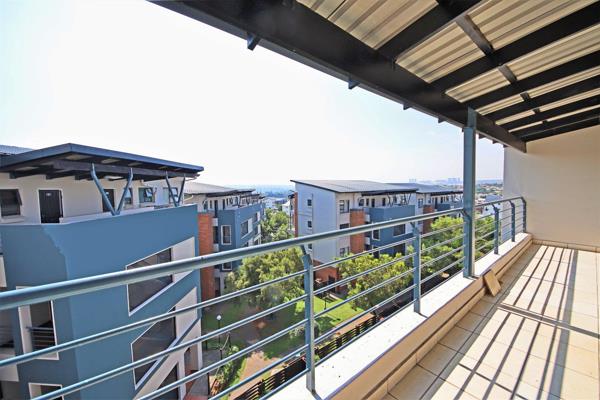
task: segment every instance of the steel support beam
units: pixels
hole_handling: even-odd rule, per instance
[[[90,174],[95,184],[101,195],[103,202],[103,203],[109,210],[113,216],[117,215],[117,213],[107,196],[105,191],[103,187],[96,174],[95,168],[95,164],[91,164]]]
[[[481,2],[478,0],[470,0],[452,1],[438,0],[438,5],[422,16],[395,36],[379,47],[379,52],[394,61],[402,54],[419,45],[443,29],[455,20],[459,16],[469,11]]]
[[[118,207],[116,211],[117,215],[121,212],[124,205],[125,199],[127,194],[131,187],[131,185],[133,178],[133,172],[130,168],[130,172],[128,176],[127,182],[123,190],[123,192],[120,199]]]
[[[592,124],[583,126],[593,126],[599,123],[600,119],[600,108],[593,109],[556,120],[520,130],[516,132],[517,135],[525,140],[533,140],[534,137],[538,139],[544,137],[552,136],[566,131],[571,131],[582,128],[578,128],[573,129],[583,123],[590,123]]]
[[[443,90],[447,90],[472,79],[482,74],[499,67],[529,53],[594,25],[600,22],[600,2],[596,2],[525,36],[493,52],[494,58],[484,57],[476,60],[457,70],[434,81],[433,85]]]
[[[505,86],[470,100],[465,103],[475,109],[497,102],[512,96],[519,95],[524,91],[528,91],[544,85],[570,76],[582,72],[600,65],[600,50],[552,68],[524,79],[518,81],[518,87],[511,85]]]
[[[418,227],[418,223],[411,223],[414,237],[413,244],[414,249],[413,264],[413,282],[414,286],[413,291],[413,305],[415,313],[420,313],[421,309],[420,304],[421,306],[421,233]]]
[[[403,104],[407,104],[416,109],[461,127],[467,123],[467,107],[393,62],[381,53],[373,49],[300,3],[294,2],[290,7],[280,1],[255,1],[257,2],[208,0],[199,2],[174,1],[170,2],[156,2],[156,4],[209,24],[246,40],[248,31],[262,38],[260,45],[348,82],[348,76],[360,83],[362,87],[375,93]],[[477,130],[484,136],[524,152],[527,148],[524,143],[485,117],[478,117],[477,122]]]
[[[577,95],[584,92],[600,88],[600,76],[595,76],[552,91],[530,99],[528,103],[521,102],[501,109],[485,115],[493,121],[497,121],[532,109],[532,107],[541,108],[551,103],[566,99],[566,98]]]
[[[566,105],[549,109],[539,113],[502,124],[506,129],[510,130],[533,123],[547,120],[547,119],[582,110],[586,108],[600,105],[600,95],[592,97],[566,104]],[[518,134],[518,131],[513,133]]]
[[[477,115],[473,109],[469,109],[469,116],[467,124],[463,129],[463,185],[464,229],[464,277],[472,277],[474,274],[475,252],[475,200],[476,178],[476,121]]]

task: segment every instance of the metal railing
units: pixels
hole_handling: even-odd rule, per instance
[[[0,361],[0,368],[32,361],[50,353],[59,353],[151,325],[164,320],[219,304],[289,280],[303,278],[302,295],[253,314],[222,327],[175,344],[162,351],[58,389],[50,394],[41,395],[38,399],[50,399],[70,394],[110,379],[139,367],[162,359],[173,353],[218,337],[253,322],[300,303],[304,302],[304,314],[302,319],[226,357],[141,397],[145,400],[155,398],[184,384],[195,380],[239,358],[250,354],[298,329],[304,329],[304,343],[268,366],[222,391],[212,398],[220,398],[246,385],[278,365],[304,357],[308,390],[315,391],[315,367],[358,338],[354,338],[331,353],[316,360],[315,345],[324,343],[342,329],[356,325],[361,318],[368,316],[394,315],[411,304],[418,313],[423,293],[440,284],[451,274],[468,268],[463,255],[469,223],[467,219],[456,219],[453,224],[430,232],[421,232],[420,222],[463,213],[464,209],[460,208],[326,232],[150,266],[32,287],[0,293],[0,310],[4,310],[130,284],[173,274],[192,271],[246,258],[298,247],[301,251],[302,269],[277,278],[148,318],[101,332],[41,348]],[[411,237],[314,266],[307,245],[312,243],[384,229],[411,223],[413,232]],[[485,237],[476,237],[473,242],[478,244],[493,234],[493,248],[497,251],[505,231],[514,242],[518,221],[523,232],[526,226],[526,207],[523,198],[517,197],[477,205],[477,207],[505,204],[504,210],[495,212],[493,223],[484,220],[484,226],[493,226],[491,231],[483,230]],[[341,279],[315,290],[313,286],[316,272],[329,267],[337,267],[360,257],[372,257],[392,250],[399,245],[406,245],[407,254],[392,254],[390,259],[363,271],[349,273]],[[393,266],[401,266],[400,271],[361,291],[349,293],[341,301],[315,313],[314,304],[315,297],[341,287],[352,287],[353,283],[365,276]],[[368,308],[356,309],[356,314],[317,336],[315,328],[320,318],[337,309],[390,286],[395,284],[392,294],[382,299],[370,300]],[[279,390],[298,377],[288,380],[281,386],[272,390]],[[383,317],[365,332],[379,325]],[[509,222],[502,228],[502,219]],[[520,214],[515,211],[520,205]]]
[[[56,344],[54,329],[51,327],[26,327],[30,333],[32,346],[33,350],[41,350],[49,348]]]

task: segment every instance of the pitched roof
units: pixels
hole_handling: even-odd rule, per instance
[[[417,193],[428,194],[440,195],[453,194],[462,194],[463,190],[450,187],[438,185],[434,185],[415,183],[390,183],[390,185],[405,187],[412,187],[416,189]]]
[[[245,189],[239,189],[221,186],[198,182],[190,182],[185,185],[184,189],[184,193],[188,194],[197,195],[203,194],[210,197],[231,195],[252,193],[255,190],[251,188]]]
[[[307,185],[338,193],[350,193],[373,194],[396,193],[400,193],[415,192],[417,189],[411,186],[391,185],[390,184],[363,180],[291,180],[295,183]]]

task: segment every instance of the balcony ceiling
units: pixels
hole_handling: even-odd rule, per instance
[[[478,112],[478,133],[495,141],[524,151],[526,142],[600,124],[600,4],[595,0],[419,0],[308,0],[220,1],[163,1],[158,4],[246,39],[250,50],[258,44],[347,81],[350,89],[357,85],[403,104],[405,108],[414,108],[458,126],[465,126],[469,106]]]

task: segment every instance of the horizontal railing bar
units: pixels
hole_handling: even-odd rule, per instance
[[[327,338],[331,336],[341,329],[356,321],[386,304],[398,298],[412,290],[414,288],[414,284],[399,292],[393,296],[380,302],[373,306],[372,306],[340,324],[332,328],[315,339],[315,344],[318,344],[322,342]],[[411,303],[415,301],[413,300]]]
[[[445,241],[438,243],[435,244],[426,248],[424,248],[420,251],[423,253],[428,251],[432,249],[452,242],[456,240],[464,240],[464,234],[459,234],[461,235],[458,235]]]
[[[405,239],[385,245],[380,247],[376,247],[356,254],[352,254],[343,258],[337,259],[314,267],[313,269],[315,272],[325,268],[330,267],[337,264],[364,256],[370,254],[388,249],[404,243],[408,243],[414,240],[414,237],[409,238]]]
[[[143,365],[166,356],[177,351],[187,348],[194,344],[205,340],[205,336],[213,335],[217,330],[210,333],[168,348],[164,350],[139,360],[114,369],[57,390],[45,395],[35,398],[35,400],[47,400],[75,392],[85,388],[112,378]],[[307,321],[303,320],[270,336],[232,355],[234,356],[246,351],[251,348],[259,347],[280,337],[306,322]],[[223,362],[232,356],[230,356],[201,369],[203,374],[217,368],[222,365],[227,364]]]
[[[315,319],[332,311],[340,307],[345,304],[370,293],[383,287],[390,283],[399,279],[409,274],[413,273],[413,269],[409,269],[396,276],[387,279],[367,289],[349,297],[340,302],[333,305],[328,308],[321,311],[315,314]]]
[[[205,301],[143,320],[109,330],[94,334],[50,347],[32,352],[22,354],[6,359],[0,361],[0,368],[10,365],[19,364],[34,359],[38,358],[46,354],[60,352],[94,342],[145,326],[170,318],[177,315],[203,308],[212,304],[211,300]],[[238,324],[246,320],[248,320],[240,325],[250,322],[263,316],[280,310],[288,306],[305,298],[305,295],[278,305],[246,318],[228,326],[221,328],[224,334],[240,326],[235,326],[228,330],[224,330],[230,326]]]
[[[390,318],[403,310],[414,303],[414,300],[413,300],[402,306],[384,319],[378,321],[372,326],[368,328],[364,331],[360,333],[360,334],[349,340],[333,351],[320,359],[315,365],[319,365],[324,362],[328,359],[336,354],[340,351],[348,346],[352,343],[383,323]],[[384,306],[382,305],[388,303],[380,303],[379,307]],[[405,294],[404,292],[400,294]],[[338,330],[342,328],[341,326]]]
[[[191,271],[245,258],[290,248],[322,240],[331,239],[391,227],[397,225],[426,220],[456,213],[462,209],[454,209],[375,223],[320,233],[247,247],[240,248],[211,254],[144,267],[81,278],[4,292],[0,293],[0,311],[26,305],[42,302],[138,282],[178,273]]]
[[[464,223],[461,222],[438,230],[425,233],[421,235],[421,239],[427,237],[453,229],[461,229],[464,227]]]
[[[284,336],[284,335],[306,323],[306,319],[304,319],[266,338],[216,362],[193,373],[170,384],[158,389],[158,390],[140,398],[139,400],[147,400],[152,399],[178,387],[179,386],[188,382],[194,380],[211,371],[250,353],[267,344]]]
[[[476,251],[479,251],[485,247],[491,244],[492,241],[493,243],[493,240],[490,240],[488,241],[483,245],[477,248],[476,247]]]
[[[298,354],[303,352],[307,349],[308,345],[304,345],[293,351],[289,353],[282,358],[272,363],[258,371],[241,381],[220,392],[215,396],[208,399],[210,400],[214,400],[222,397],[234,391],[240,387],[257,378],[261,376],[275,367],[293,358],[298,356]]]
[[[481,240],[485,238],[491,234],[493,234],[496,232],[493,230],[491,231],[486,234],[479,237],[476,237],[476,240]]]
[[[426,282],[434,277],[439,275],[454,266],[464,261],[465,257],[461,257],[461,258],[453,262],[447,266],[426,277],[421,280],[421,284],[422,283]]]
[[[462,245],[458,247],[435,258],[430,260],[425,263],[421,264],[421,268],[425,267],[434,263],[444,258],[461,250],[466,246]]]
[[[335,282],[324,287],[318,289],[314,291],[315,295],[323,293],[334,288],[342,285],[360,277],[376,271],[387,267],[399,262],[403,261],[413,256],[416,253],[410,253],[408,255],[393,259],[394,260],[379,265],[370,269],[356,274],[342,279]]]
[[[482,207],[490,205],[508,202],[518,200],[523,200],[523,196],[517,196],[509,198],[503,199],[480,203],[475,205],[475,208]]]

